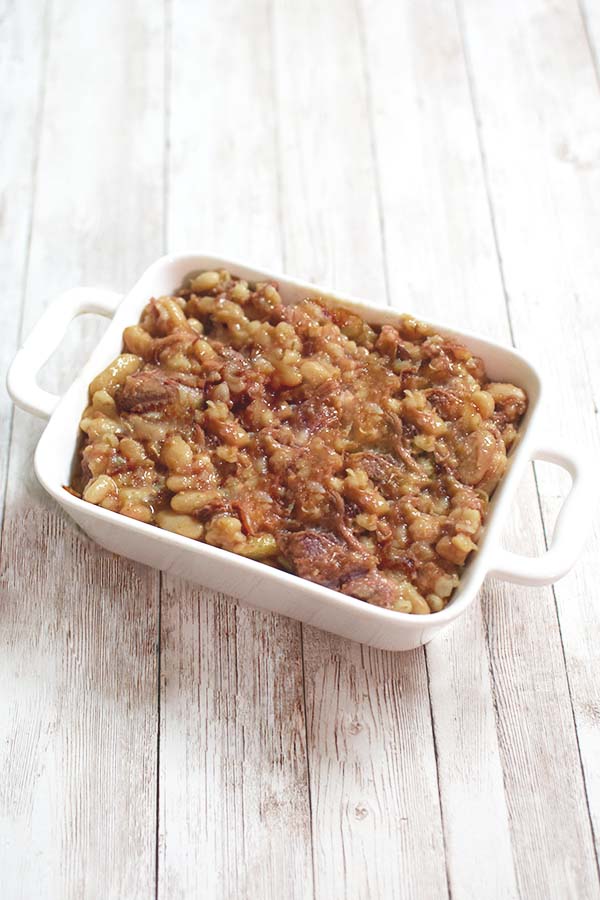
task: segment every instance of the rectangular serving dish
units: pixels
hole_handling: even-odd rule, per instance
[[[75,288],[58,297],[46,311],[11,364],[7,386],[15,403],[33,414],[49,419],[35,452],[35,472],[44,488],[91,538],[110,551],[185,578],[190,581],[233,596],[245,604],[288,616],[342,636],[386,650],[408,650],[424,644],[468,609],[476,597],[485,575],[492,574],[516,583],[537,585],[553,583],[571,568],[583,546],[590,518],[591,469],[576,454],[540,444],[538,426],[543,384],[536,369],[518,353],[497,343],[435,323],[431,323],[441,334],[458,339],[483,359],[490,379],[512,382],[526,390],[530,402],[504,478],[493,496],[482,539],[446,609],[424,617],[383,609],[263,564],[132,519],[85,502],[66,491],[78,440],[80,415],[88,402],[88,382],[121,352],[123,328],[137,323],[149,297],[173,293],[190,271],[224,268],[243,278],[256,281],[276,280],[285,304],[294,303],[307,296],[326,296],[329,301],[355,310],[373,324],[395,324],[398,311],[369,304],[331,290],[231,260],[200,254],[168,255],[154,262],[125,296],[94,288]],[[541,557],[528,559],[501,548],[500,538],[515,490],[527,464],[533,459],[544,459],[565,468],[572,476],[572,488],[559,517],[550,549]],[[113,320],[90,357],[62,398],[40,389],[35,376],[61,340],[71,320],[82,313],[98,313]]]

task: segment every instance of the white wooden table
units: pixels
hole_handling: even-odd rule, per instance
[[[600,898],[600,573],[598,527],[579,568],[551,591],[486,583],[479,606],[425,650],[395,655],[374,651],[283,619],[239,608],[234,602],[111,556],[90,544],[41,492],[32,473],[32,452],[43,426],[13,409],[1,391],[0,486],[3,496],[0,627],[0,894],[4,900],[40,898],[366,898],[370,899]],[[214,250],[251,260],[515,343],[546,369],[556,435],[600,448],[600,3],[596,0],[130,0],[19,0],[0,9],[0,343],[4,366],[54,293],[82,283],[125,288],[164,249]],[[524,482],[506,543],[529,553],[541,553],[566,485],[555,470],[541,465]],[[73,331],[45,375],[46,385],[65,386],[99,332],[94,320]]]

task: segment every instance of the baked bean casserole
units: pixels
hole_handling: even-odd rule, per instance
[[[372,326],[359,315],[319,297],[284,306],[276,283],[249,283],[225,271],[206,271],[193,276],[174,295],[150,299],[138,324],[124,329],[124,351],[90,384],[90,399],[80,423],[84,435],[71,491],[90,503],[287,571],[381,607],[419,615],[439,611],[448,603],[470,554],[476,550],[491,495],[502,476],[528,400],[520,387],[488,381],[482,362],[459,342],[443,337],[410,316],[399,316],[396,325]]]

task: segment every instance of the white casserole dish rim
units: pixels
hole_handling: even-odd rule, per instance
[[[584,541],[569,539],[568,524],[585,509],[584,496],[589,490],[588,468],[575,454],[538,446],[536,439],[543,385],[536,368],[515,350],[466,331],[460,331],[438,322],[430,322],[439,333],[460,339],[483,358],[492,377],[501,378],[493,369],[513,369],[515,382],[527,389],[530,406],[521,426],[518,440],[510,455],[508,469],[491,501],[489,515],[476,556],[470,561],[448,606],[431,616],[420,616],[384,609],[263,564],[196,541],[194,549],[208,561],[224,564],[252,577],[269,578],[284,591],[300,589],[345,612],[353,609],[363,620],[366,612],[381,625],[415,634],[439,630],[462,614],[472,603],[486,574],[494,574],[521,584],[549,584],[570,570]],[[184,274],[197,269],[224,268],[253,280],[274,280],[280,283],[284,300],[294,292],[296,301],[301,296],[325,296],[332,302],[354,308],[375,323],[393,322],[401,311],[374,304],[337,291],[213,254],[186,253],[165,255],[152,264],[124,297],[94,288],[76,288],[60,296],[46,312],[15,358],[8,375],[8,389],[16,403],[34,414],[50,417],[35,452],[35,471],[43,487],[72,515],[110,524],[151,538],[154,543],[188,548],[191,540],[93,505],[68,493],[58,481],[50,463],[52,438],[65,409],[86,392],[88,383],[121,349],[123,327],[137,322],[142,306],[152,294],[169,292],[150,289],[167,270],[180,273],[168,290],[175,290]],[[562,511],[551,548],[545,555],[531,560],[508,552],[498,545],[511,500],[529,460],[546,459],[569,470],[574,486]],[[60,399],[38,387],[36,374],[59,343],[70,320],[84,312],[96,312],[111,317],[111,323],[64,395]],[[80,416],[72,424],[75,441]],[[502,380],[512,380],[510,371],[506,371]],[[580,523],[578,534],[585,532]]]

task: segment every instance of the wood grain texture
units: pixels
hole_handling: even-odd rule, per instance
[[[304,710],[300,624],[241,606],[228,597],[201,591],[165,576],[161,620],[161,712],[159,830],[159,897],[200,896],[236,898],[272,897],[301,898],[312,896],[312,859]],[[277,268],[281,259],[275,110],[273,97],[269,4],[230,0],[202,5],[175,0],[172,7],[169,105],[168,244],[171,249],[194,248],[261,260]],[[226,65],[227,78],[214,77]]]
[[[509,338],[494,239],[461,46],[460,31],[451,4],[444,15],[424,4],[399,12],[395,30],[389,16],[380,25],[387,44],[373,48],[373,96],[386,97],[385,84],[395,83],[394,97],[405,113],[401,126],[394,115],[391,95],[374,106],[378,150],[382,147],[380,170],[391,288],[421,314],[443,319],[445,305],[468,327],[478,328],[503,341]],[[460,623],[449,636],[427,648],[431,677],[431,697],[438,751],[438,762],[449,876],[454,896],[512,896],[516,891],[506,810],[517,812],[527,824],[527,836],[539,841],[534,854],[515,853],[517,878],[528,887],[528,896],[560,895],[571,876],[568,851],[561,856],[553,835],[569,835],[573,857],[579,840],[585,837],[585,789],[577,775],[577,746],[568,714],[569,704],[559,637],[550,591],[537,593],[545,598],[545,634],[554,636],[550,642],[535,641],[536,665],[528,658],[506,677],[527,683],[540,668],[560,686],[567,716],[556,716],[556,746],[546,750],[550,767],[557,751],[568,747],[570,771],[552,783],[543,782],[533,765],[523,781],[513,783],[513,768],[530,760],[502,757],[505,768],[506,802],[494,733],[495,670],[490,681],[480,626],[468,632]],[[497,585],[483,597],[492,651],[512,649],[511,637],[523,619],[523,607],[511,612],[513,590]],[[548,700],[538,703],[538,722],[524,722],[524,705],[504,723],[510,747],[528,746],[539,760],[538,742],[547,747]],[[523,548],[522,535],[536,531],[535,490],[529,477],[518,513],[524,518],[513,525],[509,539]],[[530,792],[543,809],[554,803],[555,819],[546,815],[537,836],[531,834],[535,811],[527,798]],[[593,877],[584,864],[576,876],[583,878],[579,887],[595,888]],[[527,600],[533,638],[539,612],[530,610],[533,593]],[[495,643],[499,616],[506,629],[503,642]],[[543,546],[538,526],[538,539],[529,545],[532,553],[540,552]],[[468,845],[474,840],[481,853],[470,855]],[[367,34],[375,34],[372,8]],[[470,665],[466,663],[461,647],[468,647]],[[545,879],[537,869],[543,857]],[[445,141],[435,141],[436,134],[448,135]],[[444,658],[444,643],[451,652]],[[470,716],[466,731],[464,714]]]
[[[164,581],[162,603],[161,725],[159,826],[160,830],[159,895],[167,897],[312,897],[310,870],[310,840],[306,772],[306,749],[301,667],[298,663],[298,635],[289,621],[240,608],[231,598],[196,591],[171,577]]]
[[[2,299],[0,306],[0,382],[4,384],[8,365],[18,346],[22,305],[28,258],[41,109],[43,104],[44,80],[48,42],[49,18],[46,4],[24,3],[10,6],[0,20],[0,83],[4,85],[19,84],[19,91],[3,90],[0,94],[0,119],[3,124],[3,136],[0,142],[0,295]],[[0,526],[4,510],[4,495],[9,455],[9,445],[13,411],[11,402],[5,391],[0,391]]]
[[[579,0],[579,6],[582,22],[582,26],[589,49],[598,83],[600,86],[600,8],[594,0]]]
[[[391,297],[396,307],[436,320],[454,320],[508,343],[510,336],[482,172],[460,33],[453,3],[398,4],[393,11],[367,0],[361,6],[373,103],[372,118],[381,189],[383,219]],[[476,608],[427,648],[431,706],[433,714],[448,877],[453,898],[514,897],[517,893],[501,759],[496,734],[494,695],[481,610]],[[537,517],[535,493],[530,475],[526,501]],[[510,604],[512,591],[503,587],[500,602]]]
[[[42,426],[18,413],[12,437],[1,568],[0,659],[3,702],[0,706],[0,751],[2,755],[2,839],[0,846],[4,896],[11,898],[149,897],[154,888],[157,697],[157,575],[101,552],[64,520],[34,481],[31,456]],[[43,104],[23,327],[27,332],[53,293],[82,282],[124,284],[160,250],[162,146],[162,69],[155,71],[154,57],[162,51],[162,13],[158,4],[109,2],[100,6],[65,1],[53,4]],[[66,347],[46,375],[51,387],[66,379],[76,356]],[[30,26],[37,11],[30,7]]]
[[[575,572],[551,590],[485,584],[480,605],[423,650],[398,655],[374,651],[185,584],[157,574],[97,549],[59,514],[34,481],[31,458],[42,425],[16,412],[0,393],[0,494],[9,475],[0,567],[0,859],[3,898],[326,898],[559,898],[599,898],[600,779],[599,528]],[[240,257],[516,344],[541,365],[549,384],[548,432],[598,452],[600,212],[600,12],[593,0],[398,0],[330,0],[117,2],[23,0],[0,9],[0,119],[0,370],[54,293],[82,282],[125,288],[161,251],[193,249]],[[567,486],[561,473],[539,465],[525,477],[505,539],[512,550],[541,553]],[[43,373],[45,386],[62,390],[100,331],[95,319],[82,319]]]
[[[488,182],[516,338],[533,357],[538,357],[548,383],[549,417],[554,433],[597,452],[599,443],[596,389],[599,375],[597,293],[600,258],[598,240],[600,233],[600,97],[597,77],[579,8],[563,1],[552,5],[534,4],[527,11],[515,3],[515,16],[503,17],[493,8],[484,16],[477,4],[464,3],[465,32],[471,55],[482,147],[487,162]],[[600,625],[600,611],[595,594],[599,553],[597,518],[594,537],[576,571],[555,587],[562,648],[566,661],[569,683],[561,686],[558,704],[553,683],[547,688],[553,707],[561,709],[564,726],[571,728],[571,702],[577,730],[577,743],[558,764],[575,779],[578,774],[580,755],[597,851],[600,820],[600,719],[598,715],[600,659],[594,638]],[[572,805],[566,808],[573,824],[572,843],[565,847],[565,819],[561,816],[561,856],[571,876],[572,895],[598,895],[590,821],[581,809],[574,816]],[[546,534],[549,538],[564,483],[550,467],[537,467]],[[482,51],[494,32],[494,53]],[[494,85],[500,77],[504,88],[499,97]],[[518,174],[513,163],[520,157]]]
[[[445,897],[447,890],[434,750],[424,652],[396,655],[368,649],[307,627],[303,628],[316,897]],[[282,184],[283,226],[286,270],[382,302],[387,298],[376,170],[369,124],[369,98],[358,11],[351,3],[276,4],[274,31]]]

